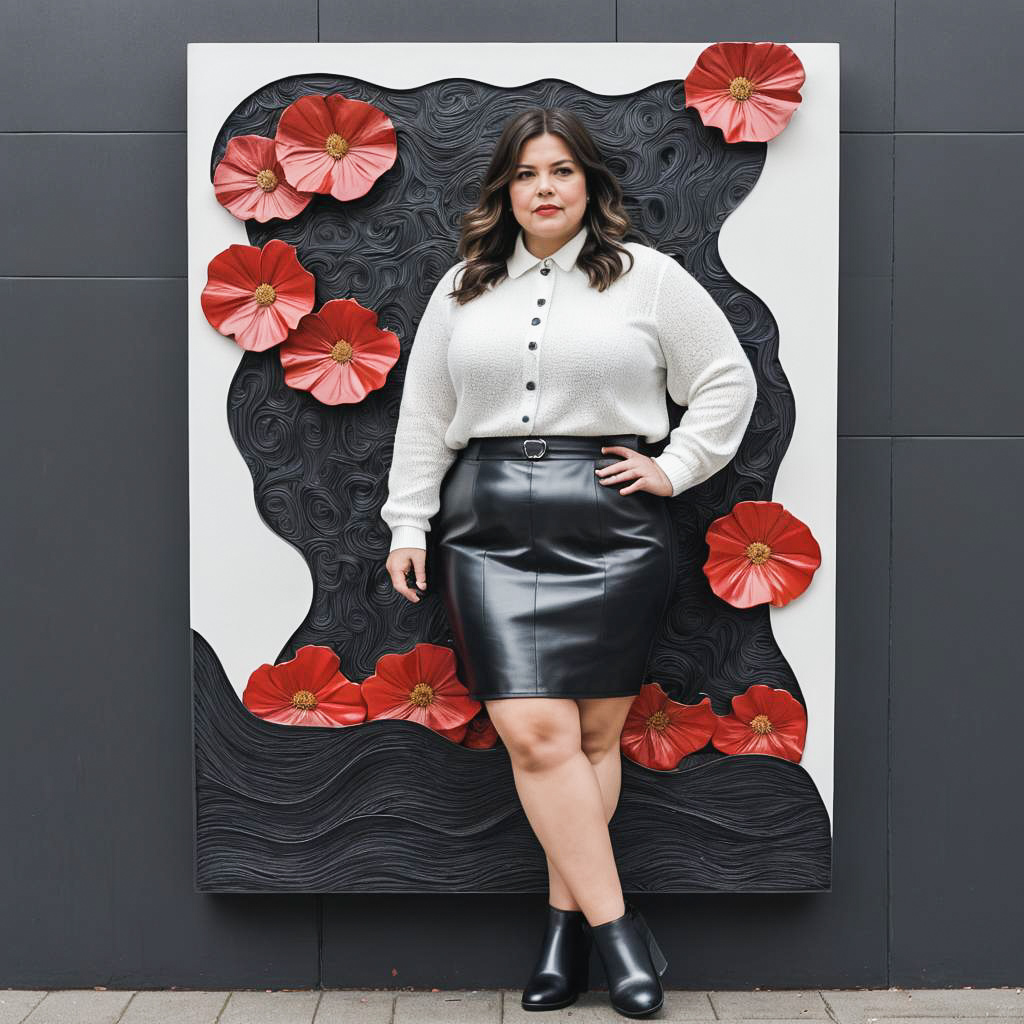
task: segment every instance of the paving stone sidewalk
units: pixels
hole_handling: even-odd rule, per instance
[[[565,1010],[527,1013],[519,1006],[519,989],[428,991],[357,991],[350,989],[326,989],[322,991],[148,991],[73,989],[46,991],[0,988],[0,1024],[604,1024],[629,1020],[609,1008],[607,991],[590,991]],[[664,1008],[648,1021],[735,1024],[768,1021],[784,1024],[799,1021],[828,1021],[837,1024],[974,1024],[981,1021],[1024,1024],[1024,991],[1020,988],[894,988],[755,991],[695,991],[667,988]]]
[[[610,1009],[606,991],[589,991],[572,1006],[558,1011],[524,1012],[519,1003],[520,990],[378,991],[335,990],[291,991],[0,990],[0,1024],[605,1024],[629,1020]],[[670,1024],[749,1024],[771,1021],[780,1024],[817,1020],[837,1024],[971,1024],[983,1021],[1024,1024],[1024,989],[1017,987],[989,989],[940,989],[716,991],[667,990],[664,1008],[649,1020]]]

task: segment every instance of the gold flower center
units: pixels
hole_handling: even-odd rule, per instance
[[[434,699],[434,689],[426,683],[422,682],[417,684],[409,694],[409,701],[421,707],[425,707],[432,703]]]
[[[768,716],[762,713],[754,717],[749,724],[752,730],[756,733],[763,735],[773,731],[773,726]]]
[[[269,169],[262,169],[257,174],[255,179],[258,186],[265,192],[270,192],[277,188],[278,183],[278,179],[275,173]]]
[[[729,86],[729,92],[732,97],[737,100],[746,100],[752,95],[755,90],[754,83],[749,79],[743,76],[738,76],[731,80]]]
[[[318,702],[315,694],[308,690],[300,690],[293,693],[292,702],[293,707],[302,710],[311,710],[316,707]]]
[[[339,159],[347,153],[349,148],[349,144],[343,137],[336,133],[331,133],[327,138],[325,142],[325,151],[335,159]]]
[[[331,358],[340,364],[346,363],[351,360],[354,351],[352,345],[342,338],[334,344],[331,350]]]
[[[253,295],[254,299],[259,306],[264,307],[268,306],[274,302],[276,298],[276,292],[272,285],[268,283],[261,283],[256,289]]]
[[[670,725],[670,718],[663,710],[659,710],[648,716],[646,723],[648,727],[662,731]]]
[[[748,545],[745,552],[750,561],[755,564],[762,564],[768,560],[772,554],[772,549],[766,544],[759,541],[755,541]]]

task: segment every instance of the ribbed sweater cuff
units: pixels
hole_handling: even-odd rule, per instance
[[[693,484],[697,476],[697,471],[673,453],[663,452],[659,455],[654,457],[652,461],[658,464],[671,481],[673,488],[672,496],[676,496]]]
[[[426,534],[424,530],[410,525],[396,525],[392,530],[392,537],[389,552],[401,547],[407,547],[418,548],[426,550]]]

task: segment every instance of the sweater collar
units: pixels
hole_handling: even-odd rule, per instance
[[[541,262],[540,258],[533,255],[525,246],[523,229],[519,229],[513,254],[506,262],[508,275],[514,279]],[[587,240],[588,230],[585,224],[580,230],[550,257],[565,271],[571,270],[575,264],[576,258]]]

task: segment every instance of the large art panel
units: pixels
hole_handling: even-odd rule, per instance
[[[805,43],[791,48],[806,77],[793,118],[766,141],[727,138],[707,109],[688,105],[685,79],[710,44],[360,44],[192,44],[189,48],[189,328],[190,576],[195,772],[196,888],[201,891],[543,891],[548,886],[544,856],[519,806],[508,757],[479,714],[450,731],[408,718],[374,716],[362,695],[381,682],[381,658],[452,648],[436,578],[418,606],[394,593],[384,568],[391,536],[381,518],[405,366],[421,313],[438,279],[456,260],[457,233],[504,120],[528,106],[569,106],[586,124],[623,187],[635,239],[674,256],[704,285],[729,318],[757,375],[758,399],[740,451],[724,471],[669,500],[679,543],[676,590],[652,654],[634,729],[702,713],[714,732],[665,770],[624,748],[622,797],[610,827],[625,891],[782,891],[830,889],[834,674],[838,129],[838,46]],[[396,339],[395,359],[381,383],[337,403],[287,381],[284,346],[247,347],[208,318],[215,261],[236,246],[254,255],[289,251],[297,304],[308,284],[308,316],[341,299],[376,312],[376,329]],[[395,158],[354,197],[315,191],[268,219],[233,211],[215,196],[214,181],[234,138],[279,139],[282,114],[308,96],[355,99],[386,115],[394,129]],[[289,689],[294,715],[287,725],[253,698],[261,685]],[[342,714],[314,719],[319,685],[330,685]],[[744,558],[717,561],[739,537]],[[673,427],[686,411],[667,400]]]

